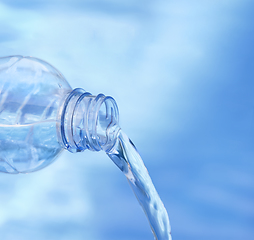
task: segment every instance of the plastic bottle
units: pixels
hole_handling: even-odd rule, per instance
[[[105,97],[102,93],[95,97],[81,89],[72,89],[61,73],[48,63],[36,58],[19,56],[0,57],[0,172],[13,173],[23,173],[32,172],[43,168],[52,163],[62,150],[66,149],[72,152],[79,152],[88,149],[96,151],[104,150],[106,152],[110,150],[116,141],[116,135],[119,129],[118,122],[118,110],[115,100],[110,97]]]
[[[126,176],[149,221],[155,239],[162,240],[171,240],[170,225],[167,212],[154,186],[145,166],[134,145],[131,141],[120,129],[118,122],[118,109],[114,99],[103,95],[93,96],[82,89],[72,89],[59,71],[49,64],[41,60],[31,57],[11,56],[0,58],[0,172],[13,173],[27,173],[41,169],[52,163],[62,150],[66,149],[72,152],[79,152],[88,149],[95,151],[104,150],[113,161]]]

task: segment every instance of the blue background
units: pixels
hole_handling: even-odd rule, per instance
[[[19,54],[33,56],[46,60],[62,72],[73,88],[80,87],[94,94],[102,93],[115,97],[120,110],[120,125],[136,145],[149,171],[155,185],[168,211],[171,222],[173,240],[195,240],[254,239],[254,81],[254,3],[250,0],[209,0],[205,1],[191,0],[170,1],[98,0],[54,0],[28,1],[0,0],[0,56]],[[0,174],[0,239],[7,240],[45,240],[77,240],[81,239],[98,240],[128,240],[153,239],[148,223],[124,176],[103,152],[96,153],[88,151],[79,154],[63,153],[55,163],[40,172],[23,175]]]

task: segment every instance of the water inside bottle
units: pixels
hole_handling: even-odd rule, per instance
[[[62,151],[62,148],[59,146],[58,141],[56,134],[56,121],[50,120],[46,120],[31,124],[13,125],[8,125],[0,124],[0,150],[1,154],[0,159],[0,171],[8,173],[26,173],[35,171],[40,169],[46,166],[55,159],[55,157],[58,153]]]
[[[117,141],[113,149],[109,152],[107,154],[125,175],[128,181],[145,213],[147,217],[152,231],[156,240],[171,240],[171,230],[168,215],[166,210],[154,186],[147,170],[141,158],[134,145],[125,133],[120,129]]]

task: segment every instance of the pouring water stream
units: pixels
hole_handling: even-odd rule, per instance
[[[168,215],[166,210],[154,186],[147,170],[135,146],[125,133],[121,129],[118,134],[117,140],[115,145],[107,154],[125,175],[137,199],[142,207],[144,212],[147,217],[152,231],[156,240],[171,240],[171,230]]]

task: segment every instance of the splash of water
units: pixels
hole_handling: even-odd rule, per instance
[[[125,175],[127,179],[146,215],[153,233],[156,240],[171,240],[171,230],[168,215],[166,210],[154,186],[147,170],[136,148],[132,142],[124,132],[120,129],[118,136],[117,141],[113,149],[110,150],[107,154]]]

